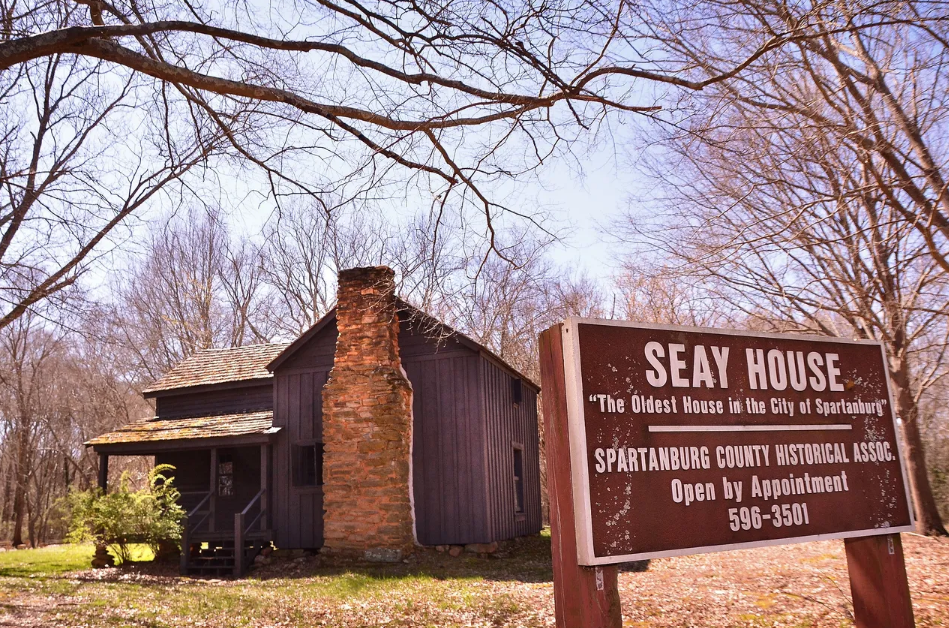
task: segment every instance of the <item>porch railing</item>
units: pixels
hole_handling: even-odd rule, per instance
[[[209,491],[205,493],[201,492],[193,493],[181,493],[182,498],[186,495],[201,495],[203,496],[199,501],[185,516],[182,521],[181,553],[180,558],[180,568],[182,573],[186,572],[187,567],[190,556],[190,538],[191,534],[199,529],[205,522],[209,523],[213,521],[214,513],[214,504],[211,498],[214,491]],[[208,505],[207,510],[201,510],[207,503]]]
[[[238,577],[243,575],[246,569],[245,563],[247,558],[244,545],[246,536],[253,531],[254,525],[259,525],[259,532],[263,533],[267,532],[267,488],[262,488],[250,501],[241,512],[235,514],[234,531],[235,562],[234,567],[234,575]],[[258,502],[260,506],[256,516],[248,524],[246,521],[248,514]]]

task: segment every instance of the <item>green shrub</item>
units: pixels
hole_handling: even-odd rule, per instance
[[[149,472],[147,487],[138,491],[130,488],[131,478],[124,472],[116,488],[105,494],[99,488],[71,493],[67,501],[70,522],[68,540],[72,542],[91,541],[95,543],[108,546],[122,562],[130,561],[130,545],[134,543],[146,543],[157,557],[169,544],[177,545],[181,536],[181,520],[186,513],[178,504],[179,492],[173,485],[173,478],[166,474],[175,468],[170,465],[159,465]]]

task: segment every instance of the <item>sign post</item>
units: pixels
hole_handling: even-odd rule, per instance
[[[565,389],[562,332],[562,325],[557,325],[542,333],[540,339],[541,374],[543,385],[543,410],[545,426],[546,454],[554,580],[556,624],[558,628],[620,628],[622,624],[618,587],[617,566],[583,567],[578,562],[573,492],[571,482],[570,445],[567,424],[567,401]]]
[[[856,628],[911,628],[915,626],[901,542],[899,534],[844,539],[854,610]]]
[[[752,333],[571,318],[541,334],[541,348],[558,626],[620,626],[618,599],[613,613],[617,563],[655,558],[835,538],[845,538],[857,626],[913,626],[912,612],[898,532],[914,529],[883,349],[879,343],[819,337]]]

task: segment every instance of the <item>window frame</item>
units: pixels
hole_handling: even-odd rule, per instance
[[[215,493],[217,497],[225,499],[235,498],[234,469],[234,457],[232,453],[219,453],[215,462],[216,466],[215,481],[217,485],[215,489]]]
[[[512,474],[514,494],[513,495],[514,516],[520,518],[526,516],[526,494],[524,476],[524,446],[522,443],[512,442]]]
[[[521,378],[517,377],[512,377],[511,382],[511,388],[512,402],[515,407],[518,407],[523,401],[523,382]]]
[[[321,489],[323,485],[322,471],[323,467],[324,443],[317,440],[310,440],[291,443],[289,464],[290,468],[290,487],[295,490],[308,490]],[[314,449],[313,470],[315,482],[311,484],[302,482],[303,464],[299,457],[305,449]]]

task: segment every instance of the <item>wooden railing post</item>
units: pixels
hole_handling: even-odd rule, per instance
[[[268,443],[261,446],[260,456],[261,474],[260,480],[262,492],[260,506],[262,515],[261,520],[261,531],[269,529],[269,522],[266,518],[269,516],[268,499],[268,494],[270,470],[270,447]]]
[[[241,577],[244,572],[244,534],[245,514],[243,512],[235,514],[234,527],[234,561],[234,577]]]
[[[218,450],[212,447],[210,457],[211,462],[210,477],[210,501],[209,506],[210,512],[208,530],[211,532],[215,531],[217,483]]]

